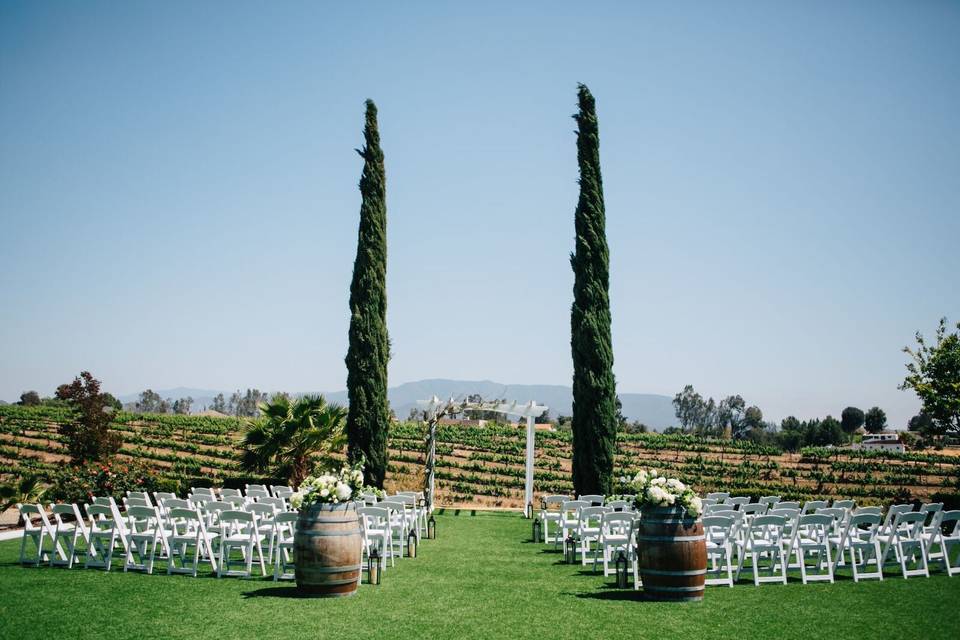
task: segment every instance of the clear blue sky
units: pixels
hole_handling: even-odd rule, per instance
[[[570,383],[569,308],[572,298],[573,212],[577,194],[573,113],[577,81],[587,83],[597,98],[611,251],[613,331],[619,390],[671,394],[689,382],[706,395],[741,394],[772,418],[836,415],[848,404],[883,407],[898,426],[919,406],[910,393],[897,391],[906,357],[899,351],[918,329],[931,334],[941,315],[960,320],[960,4],[955,2],[675,3],[465,3],[6,2],[0,8],[0,398],[11,401],[30,388],[45,394],[87,368],[117,394],[177,386],[335,391],[345,385],[349,284],[357,236],[363,99],[377,101],[388,175],[390,384],[430,377],[493,379],[507,383]]]

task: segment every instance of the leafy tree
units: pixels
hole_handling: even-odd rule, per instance
[[[28,391],[21,394],[20,399],[18,403],[23,406],[39,406],[41,403],[41,399],[37,391]]]
[[[185,415],[189,414],[192,405],[194,401],[193,398],[188,396],[188,397],[179,399],[173,402],[172,408],[174,414]]]
[[[932,422],[931,432],[936,435],[955,434],[960,433],[960,323],[956,324],[957,332],[947,333],[947,318],[941,318],[936,334],[936,343],[930,346],[918,331],[916,335],[917,346],[916,350],[905,346],[904,351],[914,360],[906,365],[908,374],[899,389],[913,389],[922,402],[922,409]]]
[[[135,408],[138,413],[151,413],[162,414],[169,413],[170,409],[170,403],[162,398],[160,395],[151,389],[147,389],[140,394],[139,400],[135,403]]]
[[[935,426],[933,420],[926,414],[922,412],[910,418],[908,422],[908,430],[925,436],[935,433]]]
[[[745,410],[743,419],[739,425],[739,429],[733,433],[735,438],[743,438],[748,436],[752,431],[762,431],[764,428],[763,415],[761,410],[756,406],[750,406]]]
[[[842,411],[841,418],[841,425],[842,429],[848,436],[852,436],[860,427],[864,425],[865,419],[865,415],[863,411],[857,407],[849,406]]]
[[[864,427],[866,431],[872,434],[878,433],[884,430],[887,426],[887,420],[885,412],[880,408],[875,406],[866,412],[864,422]]]
[[[267,401],[268,397],[266,393],[258,390],[248,388],[242,395],[239,389],[232,394],[227,406],[227,413],[240,417],[254,417],[258,415],[260,404]]]
[[[824,420],[820,421],[816,428],[811,430],[808,443],[814,446],[835,446],[845,441],[845,435],[841,423],[831,416],[829,414]]]
[[[599,153],[599,132],[594,98],[586,86],[580,83],[578,90],[579,111],[574,117],[577,123],[577,147],[580,192],[575,214],[575,250],[570,258],[574,274],[574,300],[571,313],[571,341],[573,365],[573,486],[578,494],[611,494],[617,422],[609,292],[609,251],[605,231],[605,211]]]
[[[781,429],[778,435],[778,439],[781,447],[785,450],[790,451],[796,451],[805,445],[805,432],[802,424],[795,416],[789,416],[781,421]]]
[[[364,148],[356,151],[365,160],[360,182],[361,204],[357,251],[350,290],[350,309],[349,346],[346,358],[349,411],[347,422],[348,458],[353,463],[364,461],[366,482],[379,488],[383,488],[388,462],[387,441],[389,430],[389,413],[387,367],[390,355],[390,345],[386,320],[387,221],[384,156],[380,144],[376,106],[372,100],[366,100]]]
[[[223,393],[218,393],[213,399],[211,407],[212,410],[222,413],[228,413],[227,404],[225,399]]]
[[[693,385],[686,385],[683,390],[676,395],[672,402],[675,408],[675,414],[680,423],[681,428],[685,431],[691,431],[699,420],[703,412],[703,406],[704,402],[702,396],[695,391]]]
[[[107,394],[101,393],[100,384],[89,372],[84,371],[72,383],[60,385],[56,392],[57,398],[68,402],[73,412],[73,419],[60,425],[59,431],[67,440],[67,448],[74,463],[105,460],[117,452],[121,444],[121,439],[119,435],[110,431],[113,409]]]
[[[741,430],[741,424],[746,406],[743,398],[739,395],[731,395],[721,401],[718,406],[717,411],[717,428],[721,435],[732,437],[732,434]]]
[[[306,395],[294,401],[282,397],[259,406],[264,420],[251,423],[245,433],[240,465],[245,471],[255,473],[266,473],[274,477],[287,479],[292,486],[299,486],[312,471],[315,457],[319,455],[327,456],[342,449],[344,442],[344,428],[347,413],[340,405],[327,404],[322,396]]]

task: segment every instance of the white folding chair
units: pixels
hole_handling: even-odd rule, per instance
[[[569,500],[562,503],[561,507],[560,530],[561,539],[564,553],[566,552],[567,537],[573,534],[577,531],[579,524],[579,513],[581,509],[591,506],[589,502],[582,500]]]
[[[160,543],[162,549],[165,544],[163,525],[157,507],[132,506],[127,509],[127,530],[126,534],[127,550],[124,566],[124,573],[131,569],[152,574],[156,553],[157,544]]]
[[[591,551],[591,543],[598,543],[601,533],[601,523],[604,514],[610,511],[609,507],[599,506],[591,506],[582,508],[579,513],[579,517],[577,529],[577,536],[579,543],[579,549],[581,557],[581,564],[586,567],[587,561],[587,556]]]
[[[948,576],[960,574],[960,558],[955,562],[951,562],[950,557],[951,547],[960,545],[960,510],[953,510],[949,511],[943,511],[938,514],[936,525],[934,529],[923,534],[926,544],[926,550],[928,562],[935,560],[941,562]]]
[[[833,563],[831,556],[831,546],[830,535],[835,521],[830,514],[801,514],[796,528],[791,546],[801,573],[802,584],[814,581],[825,581],[834,582]],[[807,564],[808,554],[816,558],[815,570],[811,573]]]
[[[392,552],[392,545],[388,542],[391,536],[390,523],[390,511],[386,508],[375,506],[364,506],[357,509],[361,521],[363,541],[362,553],[369,558],[370,554],[374,549],[378,550],[381,568],[386,568],[386,558],[390,558],[391,566],[395,566],[395,561]]]
[[[264,536],[267,544],[268,552],[266,563],[272,565],[272,554],[274,543],[275,528],[274,517],[276,514],[276,509],[272,504],[262,503],[253,503],[245,506],[242,510],[250,512],[255,515],[255,522],[260,534]]]
[[[595,494],[589,494],[587,495],[582,495],[578,497],[578,500],[584,501],[589,503],[589,506],[604,506],[605,498],[603,495]]]
[[[742,552],[739,555],[737,574],[737,580],[743,569],[746,557],[751,556],[751,568],[755,586],[765,582],[777,582],[787,584],[787,559],[784,535],[784,527],[787,521],[783,516],[771,515],[756,516],[746,529]],[[760,561],[763,557],[769,560],[770,576],[760,576]],[[777,576],[777,567],[781,568]]]
[[[227,576],[234,577],[250,577],[252,573],[252,565],[255,551],[257,555],[262,576],[265,575],[265,566],[262,548],[262,543],[265,537],[260,531],[253,513],[248,511],[230,510],[224,510],[219,513],[220,537],[220,556],[217,569],[217,577]],[[242,570],[231,570],[231,552],[236,549],[240,551],[246,568]]]
[[[16,506],[24,524],[24,529],[21,541],[19,562],[23,564],[32,563],[37,567],[42,562],[48,562],[54,556],[63,559],[67,558],[64,551],[56,541],[56,533],[55,529],[48,519],[45,511],[40,504],[17,504]],[[32,540],[36,547],[36,555],[28,558],[25,554],[26,548],[26,543],[28,539]],[[50,554],[45,549],[45,541],[49,538],[53,544]],[[39,520],[39,524],[35,524],[32,519],[35,515]]]
[[[881,541],[885,543],[882,554],[882,564],[887,565],[889,553],[893,551],[895,559],[900,565],[904,579],[914,576],[929,577],[929,572],[926,553],[926,546],[923,536],[923,530],[926,519],[925,512],[899,512],[895,517],[891,534],[879,536]],[[912,570],[907,567],[910,563],[916,564]]]
[[[854,581],[873,578],[883,580],[880,545],[877,535],[882,516],[878,513],[859,513],[851,516],[837,545],[834,562],[834,570],[843,563],[845,554],[849,554],[850,564]],[[869,570],[871,562],[874,566],[874,571]]]
[[[734,587],[732,559],[735,536],[734,528],[737,520],[732,516],[706,516],[702,519],[705,536],[708,566],[705,585],[724,585]]]
[[[98,504],[87,504],[85,508],[88,519],[88,545],[84,564],[85,568],[103,568],[107,571],[111,569],[113,553],[118,537],[121,535],[119,531],[111,509],[108,505]]]
[[[598,542],[599,554],[594,554],[594,572],[598,561],[602,556],[603,575],[608,576],[611,572],[609,564],[617,552],[622,551],[629,562],[635,562],[634,553],[635,546],[631,541],[631,532],[635,517],[633,513],[627,512],[609,511],[601,512],[600,531]]]
[[[85,546],[89,544],[89,536],[87,527],[76,504],[51,504],[50,508],[54,518],[55,526],[54,541],[58,546],[62,539],[65,544],[66,558],[59,558],[56,554],[50,556],[50,566],[65,566],[72,569],[74,563],[85,550],[78,547],[78,542],[83,541]],[[72,518],[74,522],[66,522],[65,517]]]
[[[405,551],[406,541],[405,537],[406,533],[406,528],[405,507],[402,503],[391,498],[378,502],[377,507],[389,510],[389,527],[390,531],[389,540],[391,558],[402,558]]]
[[[295,579],[295,573],[287,571],[289,567],[293,565],[293,554],[296,523],[299,517],[299,512],[281,512],[274,517],[275,533],[274,538],[275,542],[274,557],[273,580],[277,581],[283,579]]]
[[[543,498],[540,516],[543,528],[543,542],[548,544],[552,541],[556,547],[561,541],[562,537],[560,533],[561,508],[563,503],[571,500],[570,496],[560,495],[550,495]],[[551,523],[553,523],[557,532],[551,541],[549,529]]]
[[[205,561],[209,563],[212,571],[216,571],[217,567],[212,543],[219,535],[209,533],[198,509],[172,508],[167,511],[167,521],[169,528],[167,543],[169,550],[168,575],[174,573],[196,576],[201,562]],[[177,558],[180,563],[177,567]],[[193,553],[189,553],[192,547]]]

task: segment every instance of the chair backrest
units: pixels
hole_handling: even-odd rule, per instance
[[[711,492],[706,495],[706,498],[721,501],[725,500],[731,496],[728,492]]]
[[[152,533],[158,531],[160,526],[160,521],[159,514],[156,507],[149,506],[131,506],[126,511],[128,526],[131,532],[136,533]]]
[[[272,486],[271,489],[274,497],[284,499],[289,499],[289,497],[293,495],[294,491],[291,487],[287,486]]]
[[[706,539],[716,544],[721,544],[727,541],[731,537],[731,533],[736,523],[735,517],[731,516],[722,516],[712,515],[710,516],[704,516],[702,520]]]
[[[55,524],[58,528],[64,524],[64,516],[73,518],[76,524],[77,528],[85,533],[86,531],[86,526],[79,509],[76,504],[61,503],[63,504],[51,504],[51,511],[54,517]]]
[[[269,519],[275,515],[275,508],[271,505],[260,503],[254,503],[243,506],[243,510],[255,514],[258,519],[266,518]]]
[[[790,522],[798,519],[801,513],[799,508],[781,508],[779,504],[776,507],[768,511],[768,515],[774,515],[783,517]]]
[[[175,509],[192,509],[193,507],[192,503],[188,500],[176,498],[170,498],[162,500],[162,505],[166,510]]]
[[[582,507],[579,512],[579,521],[581,527],[585,527],[594,526],[599,527],[604,514],[610,511],[609,507],[597,506]]]
[[[215,493],[213,489],[209,487],[191,487],[190,491],[189,493],[197,495],[208,495],[215,498]]]
[[[881,533],[890,533],[893,526],[900,514],[910,512],[913,510],[913,506],[909,504],[899,504],[897,505],[891,505],[887,511],[887,513],[881,528]]]
[[[882,507],[876,506],[868,506],[864,507],[860,507],[856,508],[853,512],[854,515],[871,514],[881,516],[881,520],[883,515],[883,511]]]
[[[738,507],[738,510],[748,515],[761,515],[767,512],[769,506],[765,503],[751,503],[749,504],[743,504]]]
[[[859,513],[851,516],[843,535],[844,541],[873,544],[876,538],[882,518],[881,514],[875,513]]]
[[[246,484],[244,489],[248,492],[252,490],[257,491],[264,491],[269,492],[267,485],[263,484]]]
[[[830,507],[828,508],[817,509],[816,514],[822,515],[826,515],[832,518],[835,525],[841,522],[846,518],[848,512],[845,508]]]
[[[795,501],[782,501],[777,503],[776,508],[779,509],[795,509],[800,510],[800,503]]]
[[[220,522],[223,524],[250,524],[254,522],[254,514],[248,511],[230,510],[224,510],[219,515]]]
[[[180,536],[193,535],[198,533],[204,531],[204,522],[199,510],[195,509],[175,507],[167,509],[167,521],[174,535]]]
[[[624,500],[613,500],[607,502],[605,506],[615,511],[628,511],[632,509],[632,504]]]
[[[848,500],[835,500],[832,505],[832,508],[837,508],[841,509],[850,510],[854,509],[856,505],[855,501],[847,499]]]
[[[747,536],[755,541],[760,541],[779,542],[783,537],[783,530],[786,523],[786,517],[775,515],[761,515],[754,518],[747,529]]]
[[[609,511],[601,513],[601,532],[605,535],[609,534],[622,535],[629,532],[635,519],[634,514],[626,512],[620,512]]]
[[[781,501],[781,496],[764,496],[759,499],[759,503],[764,504],[771,506],[776,504]]]
[[[583,508],[592,506],[589,502],[582,500],[569,500],[562,503],[561,510],[564,514],[571,514],[578,515],[580,510]]]
[[[795,533],[796,536],[809,538],[818,542],[824,542],[830,533],[834,525],[834,519],[832,515],[821,513],[815,513],[813,514],[805,514],[800,516]]]
[[[749,504],[750,500],[750,496],[740,496],[738,497],[729,497],[725,499],[723,503],[727,505],[735,507],[739,507],[743,505]]]
[[[240,489],[230,488],[223,488],[220,493],[222,501],[228,497],[236,497],[243,498],[243,494]]]
[[[943,503],[924,503],[918,511],[927,515],[926,521],[926,525],[933,526],[936,518],[943,510]]]
[[[815,513],[817,509],[827,508],[831,505],[828,500],[812,500],[804,503],[801,513],[804,514],[810,514]]]
[[[164,501],[171,499],[176,499],[177,497],[174,493],[168,492],[153,492],[153,498],[154,502],[157,506],[161,507],[161,510],[165,510]]]
[[[85,507],[90,531],[94,533],[111,532],[117,528],[117,523],[113,516],[113,512],[110,506],[99,504],[87,504]]]
[[[124,497],[123,502],[125,510],[129,511],[130,508],[135,506],[138,507],[151,507],[153,506],[150,502],[139,497]]]
[[[950,537],[956,537],[960,536],[960,510],[943,511],[940,520],[940,525]]]
[[[381,529],[388,526],[390,514],[388,509],[380,506],[365,506],[357,508],[357,511],[365,530],[372,529]]]
[[[136,498],[145,502],[147,506],[155,506],[152,502],[148,492],[142,491],[129,491],[129,489],[126,493],[128,498]]]
[[[259,498],[257,503],[272,506],[275,512],[282,512],[287,510],[286,503],[283,498],[275,497]]]
[[[220,502],[228,504],[235,509],[242,509],[245,504],[247,503],[247,499],[242,496],[226,495],[222,495],[220,501]]]
[[[590,506],[603,506],[605,498],[603,495],[593,494],[587,495],[582,495],[577,498],[581,501],[588,502]]]
[[[925,522],[928,514],[920,512],[901,512],[896,517],[894,526],[894,530],[904,537],[911,539],[919,539],[922,533]]]

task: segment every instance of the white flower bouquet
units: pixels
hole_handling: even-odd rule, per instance
[[[703,511],[702,501],[692,489],[676,478],[667,478],[659,474],[656,469],[641,470],[632,478],[631,487],[636,492],[635,503],[635,508],[641,508],[645,506],[662,507],[678,506],[684,509],[690,517],[697,518],[701,516]]]
[[[342,467],[338,472],[326,472],[316,476],[308,476],[296,492],[290,498],[291,507],[296,510],[317,503],[339,504],[351,501],[357,497],[363,486],[363,468],[358,465],[353,467],[347,466]]]

